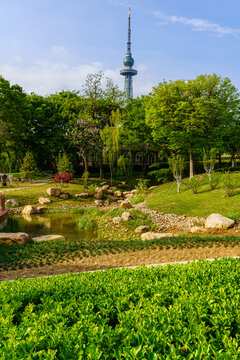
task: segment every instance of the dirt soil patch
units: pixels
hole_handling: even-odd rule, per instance
[[[233,247],[229,246],[227,247],[214,245],[211,247],[184,249],[163,249],[139,250],[139,251],[116,254],[100,255],[94,257],[84,258],[52,265],[47,265],[42,267],[18,270],[4,271],[0,273],[0,281],[9,280],[14,280],[22,278],[31,278],[35,277],[56,275],[96,270],[101,270],[109,268],[118,267],[164,263],[190,260],[195,259],[219,258],[224,257],[240,256],[240,244]]]

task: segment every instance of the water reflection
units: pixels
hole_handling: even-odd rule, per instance
[[[33,237],[53,234],[60,235],[64,236],[66,240],[86,240],[96,238],[95,232],[78,229],[77,221],[81,215],[49,214],[51,215],[19,215],[8,217],[7,221],[4,223],[2,228],[0,228],[0,232],[24,232],[29,234]]]

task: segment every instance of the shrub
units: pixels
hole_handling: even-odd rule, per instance
[[[211,182],[210,180],[209,184],[212,190],[215,190],[218,186],[220,182],[221,177],[220,174],[218,174],[214,172],[211,175]]]
[[[171,170],[169,169],[157,169],[159,170],[154,170],[148,173],[148,175],[155,178],[157,182],[161,184],[164,183],[168,182],[173,180],[173,176]]]
[[[140,179],[138,182],[138,183],[136,187],[138,194],[142,194],[146,192],[147,190],[147,185],[149,181],[148,179]]]
[[[199,177],[201,176],[195,176],[193,177],[188,179],[184,181],[184,185],[185,185],[190,189],[191,189],[194,194],[197,194],[198,193],[201,186],[201,181],[202,183],[203,176]]]
[[[60,183],[61,185],[66,183],[66,184],[70,182],[72,179],[72,173],[60,172],[62,173],[59,173],[55,174],[54,178],[52,179],[53,183]]]
[[[224,174],[222,181],[222,187],[225,192],[226,196],[229,197],[233,196],[234,191],[238,186],[238,182],[237,178],[233,175],[230,175],[228,171],[226,174]]]

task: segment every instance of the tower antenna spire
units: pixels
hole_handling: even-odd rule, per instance
[[[132,76],[137,75],[137,71],[133,69],[132,68],[134,64],[134,60],[131,53],[131,16],[130,9],[129,7],[128,18],[128,32],[127,51],[126,56],[123,61],[124,65],[124,69],[120,71],[120,74],[124,76],[125,78],[125,85],[124,89],[126,98],[128,99],[133,97],[133,95]]]

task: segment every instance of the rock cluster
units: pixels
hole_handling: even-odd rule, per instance
[[[111,202],[119,203],[120,204],[120,208],[124,208],[128,209],[133,207],[132,206],[129,200],[133,198],[136,194],[137,190],[128,191],[122,192],[122,191],[110,186],[105,182],[100,184],[102,184],[102,186],[96,188],[94,196],[96,205],[101,206],[108,205],[110,201]]]

